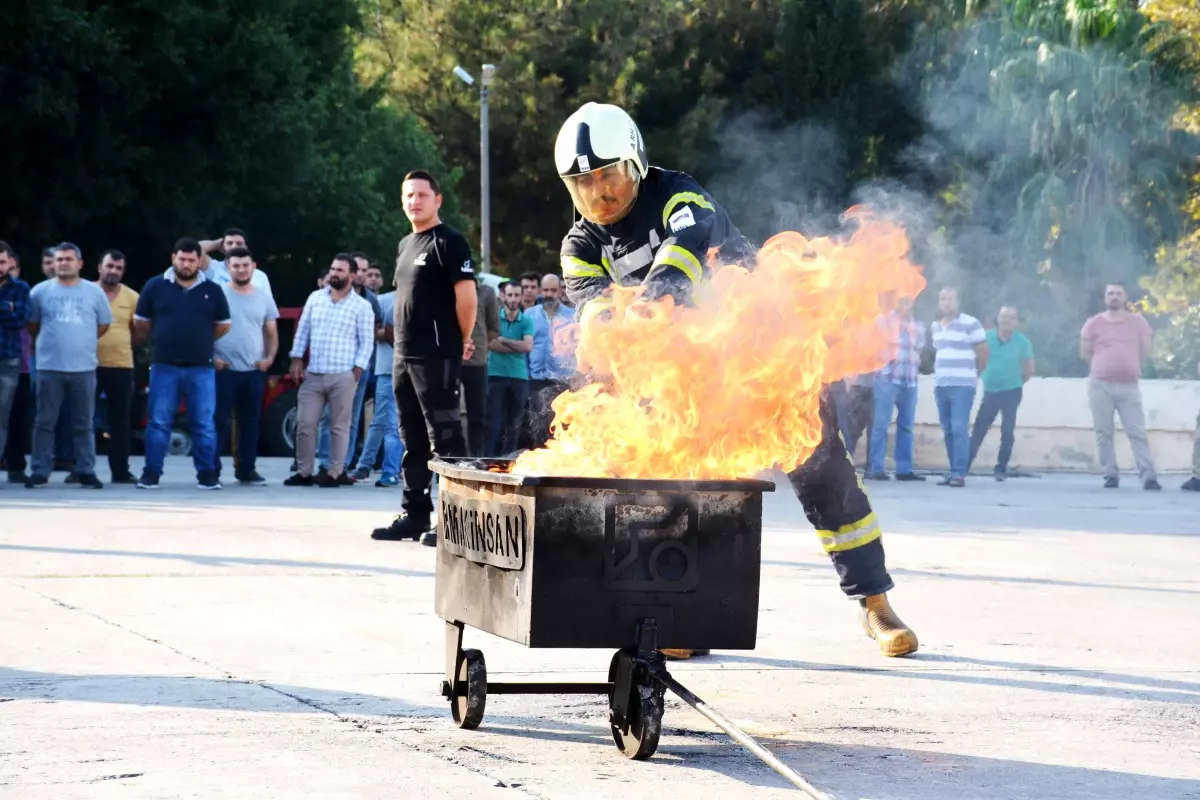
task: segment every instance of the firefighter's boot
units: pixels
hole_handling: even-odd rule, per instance
[[[661,649],[659,652],[670,660],[685,660],[695,656],[702,656],[709,655],[710,650],[706,649],[697,650],[689,649]]]
[[[916,634],[902,622],[891,607],[885,594],[876,594],[860,600],[863,626],[867,634],[877,642],[882,653],[890,658],[907,655],[918,651],[918,642]]]

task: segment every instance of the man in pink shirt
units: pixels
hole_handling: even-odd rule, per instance
[[[1144,489],[1156,491],[1160,489],[1147,436],[1139,384],[1142,361],[1150,357],[1152,329],[1142,316],[1128,311],[1126,289],[1121,283],[1109,283],[1105,291],[1106,310],[1088,319],[1081,331],[1081,357],[1090,363],[1089,400],[1093,417],[1099,458],[1104,472],[1106,488],[1118,488],[1119,476],[1114,447],[1114,412],[1118,413],[1132,448],[1136,464]]]

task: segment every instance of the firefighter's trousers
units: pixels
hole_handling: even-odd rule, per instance
[[[811,457],[802,465],[788,474],[789,481],[836,569],[843,592],[856,599],[889,591],[894,585],[886,569],[881,528],[840,434],[833,402],[826,390],[821,397],[820,413],[824,438]]]

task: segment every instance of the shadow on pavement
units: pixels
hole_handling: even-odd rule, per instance
[[[276,713],[336,713],[339,717],[349,713],[373,714],[415,718],[448,716],[447,708],[412,704],[400,699],[308,687],[298,687],[270,682],[188,676],[88,675],[35,672],[0,667],[0,701],[29,700],[56,702],[81,702],[137,706]]]
[[[212,567],[233,566],[268,566],[325,570],[343,570],[353,572],[366,572],[407,577],[433,577],[432,571],[406,569],[376,565],[352,564],[334,562],[304,561],[281,559],[161,552],[53,547],[44,546],[0,544],[0,551],[31,552],[94,556],[110,556],[184,562],[200,566]]]
[[[759,737],[758,741],[811,781],[840,798],[870,798],[878,800],[1010,800],[1015,797],[1066,800],[1120,800],[1145,797],[1183,798],[1200,796],[1200,781],[972,756],[937,751],[814,742],[778,737]],[[382,696],[273,683],[180,676],[74,675],[23,671],[0,667],[0,709],[5,701],[80,702],[271,713],[328,713],[350,722],[359,714],[403,719],[443,721],[449,732],[451,724],[445,705],[427,706]],[[766,766],[722,734],[669,725],[649,768],[656,770],[689,770],[688,781],[702,780],[703,773],[720,773],[747,785],[769,787],[789,786]],[[505,741],[513,738],[560,744],[590,744],[600,748],[614,748],[601,712],[592,725],[553,718],[553,708],[544,719],[493,713],[461,748],[489,758],[522,764]],[[841,669],[832,666],[723,655],[721,661],[756,661],[818,669]],[[668,708],[668,722],[680,713]],[[597,762],[607,757],[598,751]]]
[[[1120,590],[1175,594],[1187,594],[1200,595],[1200,590],[1167,587],[1113,584],[1015,576],[1000,576],[888,567],[888,573],[900,576],[929,577],[955,580],[1071,587],[1110,590]],[[828,562],[815,562],[784,560],[762,560],[762,566],[787,567],[798,567],[806,569],[815,569],[827,572],[830,568]]]
[[[1200,706],[1200,685],[1177,681],[1160,681],[1152,678],[1105,672],[962,659],[961,663],[991,665],[998,669],[1052,675],[1069,676],[1118,684],[1124,683],[1161,688],[1155,690],[1031,680],[984,675],[972,670],[953,671],[851,666],[733,654],[715,654],[710,658],[713,664],[727,664],[744,663],[776,668],[837,672],[872,675],[890,678],[908,678],[933,681],[1025,689],[1034,691],[1093,696],[1117,699],[1150,701]],[[961,660],[953,656],[919,654],[897,663],[948,664]]]

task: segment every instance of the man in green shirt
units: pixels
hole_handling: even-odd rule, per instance
[[[516,449],[520,425],[524,417],[530,386],[527,355],[533,350],[534,328],[533,320],[522,313],[522,289],[520,283],[509,281],[502,284],[500,288],[503,305],[499,318],[499,335],[488,342],[488,405],[490,456],[500,456]]]
[[[1019,317],[1017,309],[1009,304],[1001,307],[997,317],[997,327],[986,332],[989,355],[988,363],[981,376],[984,392],[971,435],[969,463],[973,463],[981,444],[998,414],[1002,416],[1000,445],[994,476],[997,481],[1003,481],[1006,476],[1008,463],[1012,453],[1017,409],[1022,400],[1023,386],[1033,375],[1035,366],[1034,353],[1031,343],[1017,328]]]

